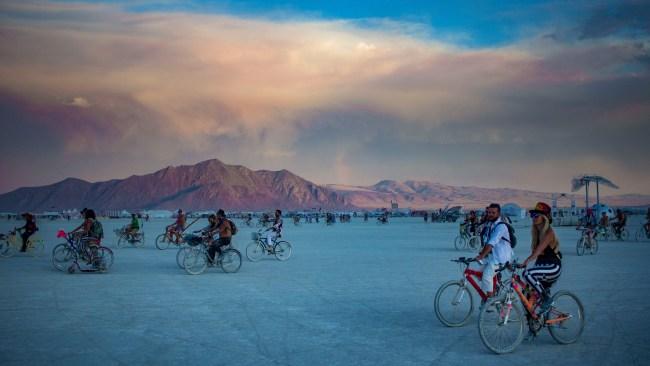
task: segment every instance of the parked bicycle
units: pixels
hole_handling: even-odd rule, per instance
[[[485,346],[492,351],[498,354],[513,352],[524,339],[524,323],[528,325],[530,335],[534,338],[544,328],[548,328],[551,337],[560,344],[568,344],[576,342],[583,331],[585,322],[583,306],[577,296],[568,291],[558,291],[551,298],[552,302],[548,310],[542,311],[540,307],[540,296],[534,288],[526,285],[519,273],[524,267],[515,262],[507,267],[511,272],[510,285],[498,296],[491,298],[480,311],[478,325],[480,338]],[[551,284],[543,283],[546,289]]]
[[[449,327],[459,327],[467,323],[474,309],[474,299],[470,290],[470,286],[474,288],[483,302],[487,300],[488,296],[481,288],[478,282],[482,277],[482,272],[475,270],[469,269],[470,263],[474,262],[475,258],[469,258],[461,257],[450,261],[460,264],[464,276],[459,280],[452,280],[442,284],[436,293],[434,301],[434,308],[437,318],[445,325]],[[493,294],[498,294],[504,286],[501,275],[502,268],[498,268],[494,280]]]
[[[183,261],[183,267],[188,274],[195,275],[203,273],[207,267],[215,266],[220,267],[225,273],[235,273],[241,268],[241,256],[240,252],[229,245],[224,248],[215,259],[214,262],[210,262],[209,258],[208,247],[206,243],[202,241],[201,245],[191,247],[185,254]]]
[[[57,233],[57,238],[64,239],[67,241],[57,245],[53,248],[52,255],[52,263],[55,269],[72,273],[79,269],[82,272],[106,272],[113,265],[113,253],[109,248],[101,246],[94,246],[88,245],[80,235],[75,235],[67,233],[60,229]],[[86,263],[84,267],[80,266],[80,262]]]
[[[15,229],[6,234],[0,234],[0,257],[6,258],[11,257],[18,253],[22,247],[22,238],[17,233]],[[43,256],[45,246],[43,241],[37,234],[33,234],[27,241],[26,253],[34,257]]]
[[[260,230],[259,231],[251,233],[251,238],[254,242],[249,243],[246,249],[246,255],[249,260],[253,262],[257,262],[265,255],[274,255],[277,260],[284,261],[289,259],[292,253],[292,247],[289,242],[275,238],[270,246],[267,244],[266,239],[263,234],[264,231]]]
[[[578,239],[576,248],[578,256],[581,256],[588,252],[593,255],[598,252],[599,245],[598,241],[595,237],[595,231],[591,229],[585,228],[578,228],[575,230],[581,230],[582,232],[580,239]]]
[[[469,229],[469,226],[465,224],[461,224],[459,228],[459,233],[456,237],[454,241],[454,245],[457,250],[462,250],[467,249],[476,250],[481,246],[480,237],[471,233]]]
[[[129,244],[135,247],[144,247],[145,243],[145,234],[142,230],[135,233],[131,233],[128,226],[126,226],[119,229],[115,229],[115,233],[118,238],[117,247],[124,247]]]

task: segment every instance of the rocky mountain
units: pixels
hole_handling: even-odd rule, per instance
[[[550,202],[552,194],[548,193],[506,188],[487,188],[446,185],[434,182],[409,180],[402,182],[383,180],[372,186],[318,185],[306,180],[286,170],[276,171],[260,170],[254,171],[240,165],[227,165],[215,159],[188,166],[168,167],[150,174],[94,183],[72,178],[47,186],[22,188],[0,195],[0,211],[40,211],[90,207],[100,210],[117,209],[161,209],[212,210],[220,208],[227,210],[316,209],[370,209],[390,207],[391,202],[397,202],[400,207],[409,207],[415,209],[428,209],[459,205],[469,208],[480,208],[491,202],[507,203],[514,202],[523,207],[532,207],[538,201]],[[627,195],[601,197],[602,201],[613,206],[637,206],[650,205],[650,195]],[[577,202],[582,203],[583,195],[573,195]],[[570,205],[568,199],[559,205]]]
[[[55,184],[39,187],[22,188],[0,195],[0,211],[30,211],[59,210],[70,208],[92,207],[100,210],[115,209],[171,209],[183,208],[195,210],[204,210],[222,208],[229,210],[263,210],[275,208],[292,209],[321,207],[324,209],[349,207],[337,193],[308,181],[286,170],[276,171],[253,171],[242,166],[225,164],[218,160],[214,159],[191,166],[168,167],[151,174],[130,177],[120,180],[92,183],[77,179],[69,178]]]

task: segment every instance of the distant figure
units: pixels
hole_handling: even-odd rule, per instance
[[[648,208],[646,215],[646,222],[644,225],[645,230],[647,238],[648,237],[650,237],[650,208]]]
[[[177,245],[181,239],[181,234],[185,231],[186,217],[184,213],[183,213],[182,209],[178,209],[176,221],[172,224],[166,227],[166,231],[170,234],[169,236]]]
[[[130,224],[127,229],[127,236],[129,240],[133,240],[138,232],[140,228],[139,221],[136,214],[132,214],[132,219]]]
[[[472,210],[471,210],[468,217],[467,218],[467,222],[469,225],[469,231],[472,235],[476,235],[477,233],[477,227],[478,219],[476,213],[476,211]]]
[[[283,221],[281,217],[282,211],[278,209],[276,209],[274,217],[273,225],[267,231],[267,245],[271,248],[274,240],[281,237],[281,234],[283,225]]]
[[[427,223],[429,218],[429,216],[428,212],[425,211],[424,216],[424,222]]]
[[[615,221],[611,223],[617,237],[621,234],[622,230],[626,225],[626,215],[620,210],[622,209],[618,209],[616,210],[616,214]]]
[[[369,216],[368,212],[364,212],[363,218],[364,216],[364,221],[367,222],[369,217]]]
[[[21,252],[25,252],[27,248],[27,244],[29,237],[35,233],[38,229],[33,215],[29,213],[23,213],[22,216],[25,220],[25,225],[21,227],[16,229],[18,232],[22,231],[21,235],[22,243]]]

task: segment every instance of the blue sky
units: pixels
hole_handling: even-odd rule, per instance
[[[49,184],[70,176],[95,181],[153,172],[168,165],[191,164],[212,158],[257,169],[287,169],[319,184],[371,185],[382,179],[433,181],[456,185],[521,188],[550,192],[566,192],[572,177],[584,173],[605,175],[621,186],[620,193],[650,193],[650,173],[647,169],[650,99],[650,5],[647,1],[415,2],[359,1],[269,2],[89,1],[0,1],[0,119],[6,143],[0,144],[0,193],[22,186]]]

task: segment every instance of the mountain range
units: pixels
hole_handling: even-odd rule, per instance
[[[0,211],[18,212],[23,211],[59,211],[64,209],[90,207],[100,210],[121,209],[160,209],[213,210],[219,208],[231,210],[310,209],[321,208],[325,210],[370,209],[388,207],[395,201],[401,207],[409,207],[415,209],[430,209],[450,205],[459,205],[467,207],[483,207],[490,202],[513,202],[525,207],[531,207],[538,201],[550,201],[550,193],[538,192],[507,188],[490,188],[451,186],[433,182],[408,180],[403,182],[385,180],[371,186],[318,185],[286,170],[275,171],[261,170],[254,171],[243,166],[225,164],[215,158],[193,165],[171,166],[150,174],[93,183],[74,178],[68,178],[57,183],[45,186],[20,188],[0,195]],[[627,195],[600,197],[602,201],[614,206],[641,206],[650,204],[650,195]],[[569,196],[581,202],[582,196]]]

